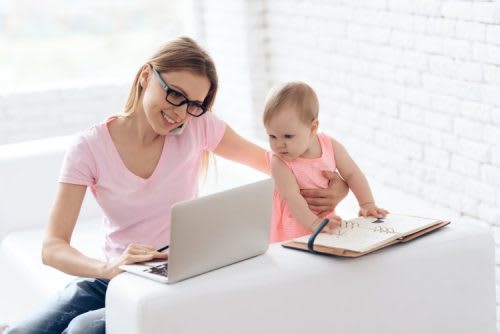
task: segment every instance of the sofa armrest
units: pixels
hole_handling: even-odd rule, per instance
[[[66,149],[73,137],[57,137],[53,138],[4,145],[0,145],[0,204],[0,240],[9,232],[29,227],[42,226],[46,224],[58,186],[57,180]],[[101,214],[94,200],[90,198],[85,200],[80,216],[83,220],[97,217]],[[88,192],[86,198],[91,197]]]

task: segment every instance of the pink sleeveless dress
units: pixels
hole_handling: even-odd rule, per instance
[[[291,161],[282,160],[294,174],[300,189],[327,188],[329,180],[322,175],[323,170],[335,171],[336,167],[332,143],[330,137],[324,134],[318,133],[318,137],[321,147],[322,152],[321,157],[312,159],[301,158],[297,158]],[[296,221],[288,209],[278,190],[275,188],[273,203],[273,209],[271,233],[270,242],[280,242],[306,235],[312,232]]]

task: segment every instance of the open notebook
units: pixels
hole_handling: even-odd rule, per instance
[[[308,248],[311,236],[309,235],[294,239],[288,242],[283,243],[284,247],[304,250],[308,250],[319,253],[350,257],[357,257],[391,245],[396,243],[409,241],[419,236],[426,234],[450,223],[451,222],[441,220],[426,218],[393,214],[389,214],[384,218],[378,219],[374,217],[359,217],[343,222],[341,226],[332,234],[324,233],[318,233],[311,245],[312,249]]]

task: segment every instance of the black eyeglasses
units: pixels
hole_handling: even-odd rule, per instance
[[[173,89],[169,87],[160,75],[160,73],[151,65],[153,72],[160,83],[160,84],[166,93],[166,98],[165,96],[166,101],[173,105],[177,107],[187,104],[186,112],[194,117],[198,117],[203,115],[207,111],[206,106],[197,102],[187,99],[184,94]]]

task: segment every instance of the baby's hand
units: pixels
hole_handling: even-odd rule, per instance
[[[389,212],[386,210],[382,208],[377,207],[374,203],[366,203],[360,207],[359,214],[359,216],[368,217],[366,216],[381,217],[385,217]]]
[[[329,222],[322,230],[322,232],[330,233],[330,234],[339,229],[341,224],[342,220],[339,216],[333,215],[335,216],[328,217],[329,221]],[[324,219],[325,218],[317,218],[311,225],[311,230],[314,232]]]

